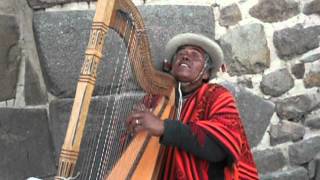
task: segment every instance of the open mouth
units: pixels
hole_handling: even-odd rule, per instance
[[[180,63],[179,66],[182,67],[186,68],[190,68],[190,66],[188,64],[184,63]]]

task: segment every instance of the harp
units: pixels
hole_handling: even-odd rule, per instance
[[[136,80],[141,87],[147,94],[156,95],[160,97],[157,106],[153,109],[153,113],[162,119],[170,118],[174,115],[175,109],[175,80],[169,75],[156,70],[153,66],[150,51],[147,35],[143,23],[142,18],[134,4],[129,0],[98,0],[97,6],[90,33],[90,36],[78,82],[73,105],[66,134],[60,155],[57,175],[56,180],[68,178],[74,176],[76,164],[79,158],[79,154],[82,140],[84,135],[89,108],[96,82],[97,76],[97,69],[103,55],[102,51],[107,33],[111,30],[117,33],[122,39],[126,47],[126,51],[131,68]],[[112,164],[110,168],[100,173],[104,174],[97,179],[156,179],[159,172],[161,157],[161,148],[157,137],[151,137],[145,132],[140,132],[131,139],[130,143],[126,146],[117,160]],[[106,159],[101,156],[101,164],[105,163]],[[80,178],[84,180],[90,178]]]

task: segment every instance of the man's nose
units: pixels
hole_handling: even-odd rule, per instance
[[[185,53],[182,58],[184,60],[185,60],[189,61],[190,59],[189,54],[187,53]]]

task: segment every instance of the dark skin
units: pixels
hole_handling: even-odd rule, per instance
[[[206,71],[204,71],[205,59],[203,50],[197,47],[191,46],[185,46],[177,52],[176,57],[172,65],[171,75],[178,81],[182,83],[181,91],[185,94],[189,94],[187,93],[192,92],[203,84],[203,80],[207,80],[209,77],[209,73]],[[164,131],[164,124],[162,120],[154,115],[147,109],[141,105],[141,106],[134,108],[134,112],[127,118],[128,128],[130,132],[137,133],[141,131],[147,131],[150,135],[155,136],[161,136]]]

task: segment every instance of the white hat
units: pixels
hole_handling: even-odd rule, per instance
[[[217,72],[221,66],[224,56],[223,57],[223,52],[219,45],[214,41],[207,37],[199,34],[191,33],[184,33],[175,36],[168,42],[165,48],[165,52],[166,60],[171,63],[173,57],[179,48],[186,45],[196,46],[202,48],[209,56],[212,62],[213,68],[212,66],[211,77],[216,75]]]

